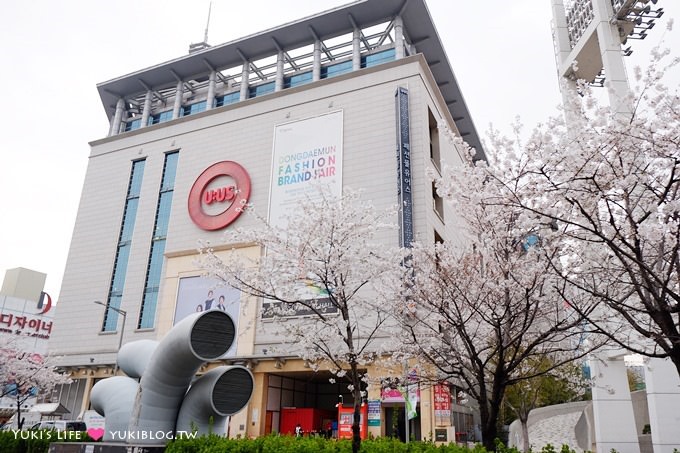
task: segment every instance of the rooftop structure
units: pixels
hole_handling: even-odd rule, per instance
[[[172,120],[221,106],[335,76],[382,62],[420,53],[424,55],[459,133],[478,153],[477,158],[484,158],[483,149],[459,87],[424,0],[361,0],[328,11],[220,45],[208,47],[176,59],[98,84],[98,90],[105,110],[111,124],[110,136],[161,122]]]

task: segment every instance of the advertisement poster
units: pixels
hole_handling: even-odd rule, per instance
[[[342,190],[343,123],[343,111],[338,111],[327,114],[275,126],[269,208],[269,223],[274,226],[284,226],[285,217],[294,213],[295,205],[314,193],[316,184],[326,186],[333,195],[341,196]]]
[[[234,322],[237,333],[238,331],[238,322],[240,310],[240,291],[228,286],[217,286],[221,283],[217,280],[199,276],[179,278],[179,284],[173,326],[189,315],[196,312],[200,312],[212,309],[218,309],[224,311],[231,316]],[[230,357],[236,355],[236,348],[238,336],[236,337],[233,344],[223,357]]]
[[[445,384],[438,384],[433,387],[434,393],[434,405],[435,421],[437,426],[450,426],[451,408],[451,396],[449,387]]]
[[[368,426],[380,426],[381,422],[381,400],[368,400]]]

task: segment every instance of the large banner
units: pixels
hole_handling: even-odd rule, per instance
[[[396,100],[397,144],[398,184],[397,190],[400,209],[399,212],[400,246],[410,248],[414,239],[413,224],[412,187],[411,186],[411,169],[409,111],[408,89],[399,86],[395,95]]]
[[[283,226],[285,216],[294,214],[295,205],[313,192],[315,183],[327,186],[333,195],[340,196],[342,192],[343,121],[343,111],[338,111],[275,126],[269,207],[269,225]]]
[[[451,396],[449,386],[445,383],[440,383],[433,386],[434,397],[434,404],[435,422],[436,426],[449,426],[451,419]]]
[[[235,325],[236,333],[238,333],[238,324],[240,309],[240,291],[229,286],[219,286],[220,282],[218,280],[198,276],[194,277],[185,277],[179,279],[179,284],[173,326],[192,313],[214,309],[218,309],[224,311],[231,316]],[[233,344],[223,357],[231,357],[236,355],[236,350],[238,335],[236,335]]]

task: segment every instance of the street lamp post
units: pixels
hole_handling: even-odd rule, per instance
[[[97,300],[93,303],[103,306],[116,312],[121,315],[122,315],[123,319],[121,328],[121,332],[119,340],[117,353],[121,349],[126,321],[126,317],[127,313],[126,311],[106,304]],[[118,369],[117,356],[114,362],[114,369],[113,373],[114,377],[117,373]]]

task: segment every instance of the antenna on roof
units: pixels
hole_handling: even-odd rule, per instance
[[[190,44],[189,49],[189,53],[193,53],[211,47],[208,43],[208,35],[210,19],[212,3],[212,0],[209,4],[209,8],[206,26],[204,34],[204,38],[202,42]]]

